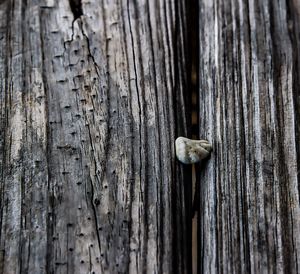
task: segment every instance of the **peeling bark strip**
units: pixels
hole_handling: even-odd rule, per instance
[[[201,197],[199,223],[199,273],[300,273],[300,208],[299,204],[300,118],[300,76],[299,60],[300,52],[300,7],[299,2],[291,0],[268,1],[254,0],[215,1],[199,0],[200,56],[199,88],[200,126],[201,138],[206,138],[213,143],[214,152],[201,179]]]
[[[9,0],[0,2],[0,196],[0,273],[191,273],[186,220],[186,199],[183,181],[183,172],[175,160],[174,141],[178,135],[187,136],[184,99],[187,95],[185,20],[185,10],[184,1],[112,1],[44,0],[34,1]]]

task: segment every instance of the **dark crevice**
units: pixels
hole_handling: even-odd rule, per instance
[[[74,17],[74,21],[79,18],[79,17],[83,15],[82,4],[81,0],[69,0],[70,7]]]
[[[87,47],[89,56],[87,56],[91,58],[95,68],[95,71],[98,77],[100,78],[99,72],[100,74],[100,69],[91,51],[90,43],[88,35],[84,32],[82,19],[80,22],[81,22],[81,28],[82,34],[85,38],[87,43]]]
[[[86,39],[88,54],[88,58],[91,58],[94,65],[96,74],[97,74],[98,78],[100,78],[99,72],[100,74],[100,68],[95,60],[95,59],[91,51],[89,38],[87,34],[84,31],[83,25],[83,21],[79,17],[78,23],[79,26],[82,34],[85,39]],[[69,40],[64,41],[64,51],[63,55],[64,55],[67,49],[67,44],[71,44],[74,40],[74,35],[75,31],[74,30],[74,26],[75,22],[78,18],[77,17],[76,19],[74,15],[74,20],[72,22],[72,32],[71,39]]]
[[[190,138],[198,138],[198,127],[199,129],[197,114],[199,109],[198,96],[198,91],[199,83],[198,79],[199,63],[199,32],[198,23],[199,19],[198,0],[187,1],[183,5],[180,1],[175,4],[175,28],[173,37],[175,73],[173,90],[178,92],[173,95],[176,101],[174,103],[176,126],[176,136],[184,136]],[[192,250],[193,246],[192,237],[192,169],[190,166],[182,168],[182,176],[179,177],[179,182],[172,190],[172,195],[177,200],[180,195],[183,199],[180,204],[173,202],[173,209],[174,215],[173,226],[175,230],[173,238],[175,255],[173,253],[173,269],[179,272],[187,271],[187,273],[192,273],[192,262],[198,258],[193,257]],[[185,112],[179,115],[176,110],[181,109],[180,99],[183,94]],[[177,206],[182,206],[184,209],[181,216],[177,216]],[[189,14],[182,22],[180,19],[180,14]],[[184,93],[180,95],[180,86],[184,86]],[[184,41],[181,41],[181,32],[184,32]],[[193,119],[193,113],[196,114],[196,119]],[[178,243],[177,239],[182,239]],[[183,64],[183,67],[177,64]]]
[[[189,28],[190,32],[188,38],[189,36],[190,46],[189,44],[190,50],[190,73],[191,99],[192,112],[191,115],[192,132],[191,133],[193,138],[197,139],[201,139],[199,135],[199,116],[198,118],[199,110],[199,24],[199,20],[198,1],[194,1],[194,2],[190,11],[191,17],[190,15],[190,20],[189,24],[191,27]],[[199,207],[197,197],[200,193],[196,193],[200,188],[196,185],[195,190],[193,203],[192,208],[192,216],[193,218]],[[198,180],[197,172],[200,170],[197,168],[195,168],[196,173],[196,184],[199,184]]]
[[[187,113],[187,122],[190,124],[191,132],[190,132],[192,139],[201,139],[199,135],[199,58],[199,39],[200,35],[199,30],[199,1],[195,0],[188,1],[187,14],[189,14],[187,24],[187,31],[188,43],[187,47],[188,57],[187,67],[188,75],[188,83],[187,85],[190,91],[187,103],[191,111]],[[187,221],[187,230],[190,235],[187,240],[189,251],[188,253],[191,258],[189,271],[191,273],[196,271],[192,269],[194,264],[199,269],[200,265],[200,261],[196,254],[193,253],[193,246],[198,242],[192,237],[194,229],[198,231],[202,228],[199,226],[200,222],[198,220],[196,227],[193,225],[192,220],[199,208],[200,204],[200,169],[198,164],[191,171],[196,173],[192,176],[186,177],[187,183],[184,187],[189,186],[185,191],[186,195]],[[193,176],[195,179],[195,186],[194,199],[193,197]],[[200,253],[200,249],[198,245],[197,250],[199,256]],[[199,231],[195,234],[199,235]]]

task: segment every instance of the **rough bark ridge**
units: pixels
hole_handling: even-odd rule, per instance
[[[0,1],[0,196],[0,273],[190,273],[187,243],[187,233],[183,180],[183,174],[175,162],[173,142],[178,133],[186,136],[184,93],[187,83],[185,49],[185,12],[184,1],[98,1],[12,0]]]
[[[244,0],[220,1],[200,0],[199,12],[200,46],[199,94],[200,114],[200,133],[213,143],[214,152],[201,177],[201,196],[199,226],[199,273],[300,273],[300,217],[299,194],[299,164],[300,156],[299,143],[300,111],[299,78],[300,6],[298,1],[274,1]]]

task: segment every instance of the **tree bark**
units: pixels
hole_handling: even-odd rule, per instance
[[[16,0],[1,0],[0,5],[0,178],[0,273],[191,273],[187,198],[183,184],[185,176],[181,166],[175,160],[174,141],[178,134],[187,136],[186,103],[188,80],[188,65],[186,57],[186,9],[184,1],[94,1]]]
[[[298,1],[236,0],[229,1],[215,0],[199,0],[199,39],[200,43],[199,74],[200,136],[213,142],[214,152],[206,165],[202,166],[200,179],[201,191],[198,240],[199,244],[199,273],[300,273],[300,208],[299,204],[300,128],[299,57],[300,51],[300,5]]]

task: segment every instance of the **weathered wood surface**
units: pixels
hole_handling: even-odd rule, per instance
[[[300,97],[299,88],[300,70],[299,66],[300,46],[300,1],[288,0],[269,1],[252,0],[246,1],[240,0],[224,1],[199,0],[199,39],[200,43],[199,72],[200,135],[213,143],[214,151],[200,177],[201,193],[199,224],[199,273],[300,273],[300,208],[299,204],[300,158]]]
[[[173,142],[178,133],[186,136],[185,106],[184,99],[187,93],[185,1],[95,1],[91,0],[73,1],[71,8],[67,0],[1,0],[0,5],[0,194],[0,273],[190,273],[189,236],[183,184],[183,172],[175,160]]]

